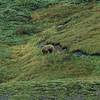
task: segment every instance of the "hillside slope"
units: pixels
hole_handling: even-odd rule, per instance
[[[4,97],[8,95],[11,100],[34,100],[32,99],[39,100],[72,100],[72,98],[79,98],[89,100],[99,100],[100,86],[100,46],[100,12],[99,3],[93,7],[89,5],[76,5],[63,3],[52,5],[47,6],[49,7],[33,10],[27,7],[15,5],[15,4],[11,2],[13,4],[6,7],[3,6],[7,3],[2,4],[0,12],[0,83],[1,81],[0,88],[0,94],[4,94]],[[40,48],[46,44],[53,44],[56,48],[56,52],[51,54],[43,55]],[[24,34],[22,33],[27,32]]]

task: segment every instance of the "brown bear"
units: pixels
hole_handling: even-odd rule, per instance
[[[51,53],[55,51],[55,47],[53,45],[49,44],[47,46],[46,44],[43,48],[42,46],[42,53],[45,54]]]

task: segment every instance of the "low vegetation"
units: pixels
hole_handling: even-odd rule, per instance
[[[1,98],[8,98],[11,100],[53,100],[71,100],[75,98],[82,98],[79,100],[99,100],[100,90],[100,48],[100,6],[99,1],[93,6],[89,3],[84,3],[82,0],[82,3],[72,3],[65,0],[57,0],[55,3],[55,0],[44,1],[45,0],[23,0],[25,1],[17,0],[14,1],[10,0],[0,0],[0,59],[0,92]],[[52,45],[56,48],[56,52],[48,53],[44,55],[42,52],[42,47],[49,44]]]

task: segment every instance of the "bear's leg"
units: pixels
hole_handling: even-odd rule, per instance
[[[47,54],[49,52],[46,50],[42,50],[42,51],[43,54]]]
[[[48,49],[48,52],[51,53],[53,52],[53,49]]]

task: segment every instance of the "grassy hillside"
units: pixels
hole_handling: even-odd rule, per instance
[[[19,0],[15,2],[9,0],[7,1],[1,1],[0,9],[0,84],[0,90],[1,98],[9,98],[9,100],[75,100],[74,98],[86,100],[99,100],[100,88],[100,29],[100,5],[98,2],[95,6],[87,4],[71,4],[65,3],[51,4],[51,3],[44,7],[41,7],[41,9],[35,9],[28,5],[20,5],[18,2]],[[43,55],[40,48],[46,44],[53,44],[56,48],[56,52],[51,54]],[[26,34],[21,34],[24,33]]]

